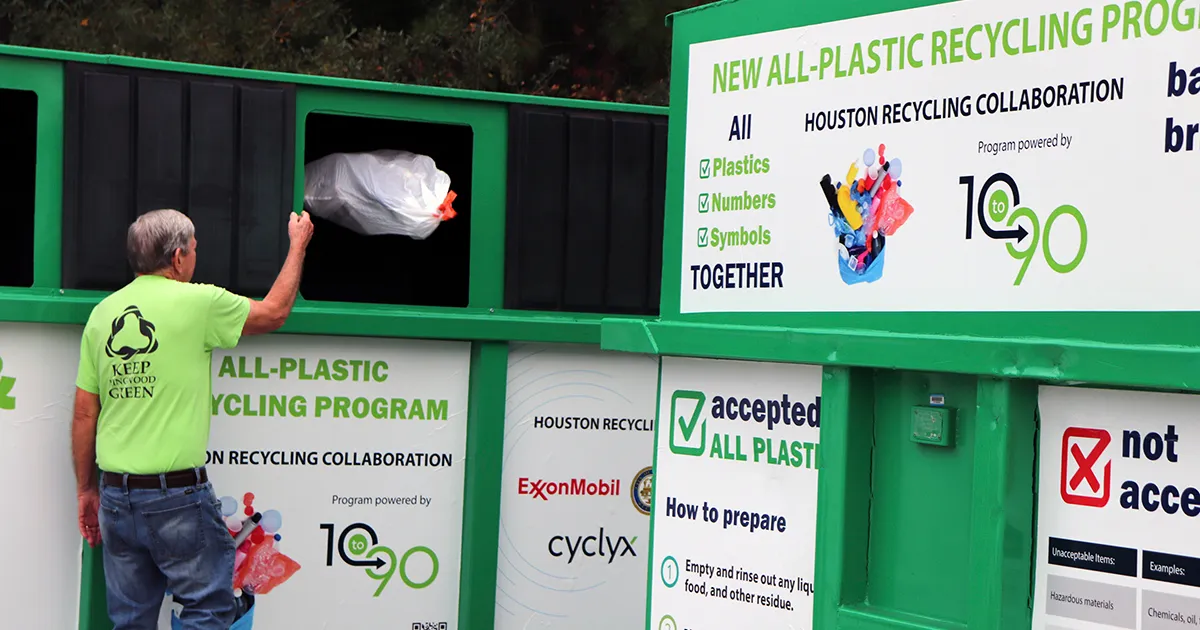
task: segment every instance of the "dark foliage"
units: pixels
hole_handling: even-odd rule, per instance
[[[667,14],[712,0],[258,0],[0,0],[0,43],[105,54],[116,54],[215,65],[483,90],[654,104],[666,104],[670,33],[663,20]]]

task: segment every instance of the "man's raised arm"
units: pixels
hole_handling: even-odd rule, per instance
[[[313,233],[313,227],[307,212],[298,215],[293,212],[288,227],[290,245],[288,255],[278,276],[267,296],[262,301],[250,300],[251,307],[242,331],[242,335],[256,335],[274,332],[283,326],[290,314],[293,307],[300,283],[306,250]]]

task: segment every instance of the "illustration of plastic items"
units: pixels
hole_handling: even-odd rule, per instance
[[[847,222],[852,229],[857,230],[862,226],[863,222],[862,216],[857,207],[857,205],[851,198],[849,186],[843,186],[838,189],[838,198],[839,206]]]
[[[913,207],[898,194],[888,194],[880,204],[877,223],[878,228],[885,236],[891,236],[902,226],[913,212]]]
[[[842,260],[838,261],[839,272],[844,283],[850,285],[875,282],[881,278],[883,273],[884,261],[887,249],[886,245],[882,245],[875,254],[874,259],[870,261],[862,271],[853,270]],[[855,260],[851,257],[851,261]]]

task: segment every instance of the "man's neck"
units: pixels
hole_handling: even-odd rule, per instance
[[[179,281],[178,277],[175,275],[174,270],[169,269],[160,271],[146,274],[140,273],[136,274],[136,277],[151,276],[161,277],[172,280]]]

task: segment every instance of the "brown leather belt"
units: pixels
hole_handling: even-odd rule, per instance
[[[105,485],[117,487],[127,487],[131,489],[151,489],[187,487],[205,483],[208,479],[206,469],[202,467],[198,469],[190,469],[166,473],[161,479],[159,475],[126,475],[121,473],[103,472],[101,479]]]

